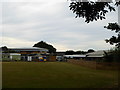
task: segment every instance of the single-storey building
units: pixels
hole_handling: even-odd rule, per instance
[[[41,48],[33,47],[31,48],[8,48],[9,50],[20,54],[21,56],[20,60],[25,61],[39,61],[41,57],[45,57],[47,52],[48,52],[48,50],[44,48]],[[13,54],[12,52],[11,56],[12,55],[10,58],[13,58]],[[18,57],[18,54],[17,55]]]
[[[100,60],[104,59],[105,53],[106,52],[110,52],[107,50],[100,50],[98,51],[97,51],[89,53],[82,55],[64,55],[63,57],[67,59],[78,59],[81,60],[79,59],[84,60]]]

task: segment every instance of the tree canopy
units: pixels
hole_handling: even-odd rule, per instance
[[[100,19],[100,20],[105,19],[105,14],[110,11],[111,13],[111,11],[115,11],[115,7],[112,6],[111,4],[112,0],[109,0],[109,2],[106,1],[106,2],[103,0],[98,0],[95,2],[89,0],[85,0],[85,2],[80,2],[80,0],[73,0],[70,4],[69,6],[70,10],[74,11],[72,12],[76,14],[76,18],[79,17],[85,18],[85,22],[89,23],[89,22]],[[116,1],[115,5],[116,6],[120,5],[120,1],[118,2]]]
[[[109,2],[107,1],[102,0],[98,0],[95,2],[88,0],[84,0],[87,2],[79,2],[83,0],[77,1],[78,0],[73,0],[70,4],[70,10],[74,11],[72,12],[76,14],[76,19],[77,17],[81,18],[79,17],[85,18],[85,22],[86,22],[88,23],[93,21],[96,20],[101,19],[99,20],[105,19],[105,16],[108,11],[115,11],[115,7],[114,6],[116,6],[120,5],[120,1],[118,0],[116,0],[115,5],[113,6],[112,4],[111,6],[112,0],[109,0]],[[117,32],[115,33],[119,33],[118,34],[117,38],[116,36],[112,36],[110,39],[106,39],[107,44],[109,42],[111,45],[116,44],[117,47],[120,47],[120,26],[116,23],[109,23],[109,25],[104,27],[104,28],[111,29],[111,30]]]
[[[45,43],[47,42],[41,41],[35,44],[34,45],[33,47],[45,48],[49,50],[49,53],[53,53],[56,52],[56,47],[55,49],[52,45]]]
[[[74,51],[73,50],[69,50],[65,52],[65,55],[73,55],[74,53]]]
[[[65,55],[69,55],[80,54],[84,54],[92,52],[94,52],[94,50],[92,49],[87,50],[89,51],[79,51],[67,50],[65,53]]]
[[[5,46],[1,47],[2,49],[2,51],[7,51],[9,49]]]
[[[94,52],[96,51],[92,49],[89,49],[87,52],[89,53]]]
[[[115,5],[113,6],[114,5],[111,5],[112,0],[109,0],[109,2],[104,0],[96,0],[96,2],[93,2],[89,0],[84,0],[87,2],[79,2],[83,0],[76,1],[78,0],[73,0],[70,4],[70,10],[74,11],[72,12],[76,14],[76,19],[77,17],[81,18],[79,17],[85,18],[85,22],[87,22],[88,23],[93,21],[96,20],[96,21],[100,19],[100,20],[105,19],[105,17],[106,13],[113,11],[115,11],[115,7],[114,6],[116,6],[120,5],[120,0],[115,0]],[[117,49],[111,52],[110,51],[110,55],[107,55],[107,60],[109,61],[110,58],[113,62],[114,58],[115,60],[120,62],[120,54],[119,56],[120,52],[120,25],[119,25],[116,23],[109,23],[108,26],[103,27],[112,30],[110,31],[115,31],[117,34],[117,36],[113,36],[109,39],[106,39],[106,42],[112,44],[112,45],[115,44],[115,45],[117,48]]]

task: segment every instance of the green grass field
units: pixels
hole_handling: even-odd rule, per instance
[[[65,62],[3,62],[2,67],[3,72],[2,73],[2,79],[3,88],[108,88],[117,87],[117,79],[118,81],[117,71],[113,71],[105,70],[107,71],[101,70],[95,70],[84,67],[83,67]]]

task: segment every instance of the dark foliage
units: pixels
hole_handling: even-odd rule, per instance
[[[2,49],[2,51],[7,51],[9,49],[5,46],[1,47]]]
[[[111,2],[106,2],[108,1],[104,2],[106,1],[103,2],[102,0],[98,0],[95,2],[91,2],[93,1],[86,0],[86,2],[80,2],[76,0],[73,0],[70,4],[70,10],[74,11],[72,12],[76,14],[76,18],[79,17],[85,18],[85,22],[89,23],[90,22],[96,20],[97,22],[98,19],[103,20],[101,19],[105,19],[105,15],[108,11],[112,12],[110,11],[115,11],[115,9],[111,4]],[[118,2],[115,3],[116,6],[120,5],[120,1]]]
[[[86,54],[88,52],[84,51],[78,51],[74,52],[74,54]]]
[[[95,52],[93,49],[89,49],[88,52],[88,53]]]
[[[116,23],[109,23],[109,25],[104,27],[111,30],[112,31],[114,31],[119,34],[117,36],[113,36],[109,39],[106,39],[106,42],[111,44],[111,45],[115,44],[117,48],[120,48],[120,26]]]
[[[68,50],[70,51],[66,51],[65,54],[66,55],[73,55],[74,53],[74,51],[72,50]]]
[[[107,53],[105,51],[104,62],[120,62],[120,49],[118,48],[114,49],[116,50],[111,50],[111,51]]]
[[[1,47],[2,49],[2,53],[18,53],[18,52],[10,49],[5,46]]]
[[[51,45],[46,43],[46,42],[41,41],[39,42],[36,44],[35,43],[33,47],[45,48],[49,50],[49,53],[53,53],[56,52],[56,48],[55,48]]]
[[[73,0],[70,4],[70,10],[74,11],[72,12],[76,14],[76,19],[77,17],[81,18],[79,17],[85,18],[85,22],[87,22],[88,23],[93,21],[96,20],[96,21],[99,20],[105,19],[105,17],[106,13],[113,11],[115,11],[115,7],[114,7],[111,5],[111,0],[110,1],[110,2],[106,1],[105,3],[105,0],[98,0],[95,2],[90,1],[88,0],[84,0],[87,2],[81,2],[78,0]],[[105,61],[110,62],[116,61],[119,62],[120,60],[120,26],[116,23],[109,23],[109,25],[107,26],[105,26],[105,28],[110,29],[113,31],[114,31],[119,34],[117,36],[113,36],[109,39],[106,39],[106,42],[112,44],[112,45],[115,44],[118,50],[115,50],[111,52],[107,53],[105,53]],[[116,6],[120,5],[120,0],[114,0],[116,1],[115,5]]]
[[[108,52],[104,52],[105,56],[104,55],[104,60],[102,61],[107,62],[113,62],[113,53],[112,52],[106,53]]]
[[[65,52],[65,55],[69,55],[80,54],[85,54],[89,52],[83,51],[77,51],[69,50]]]

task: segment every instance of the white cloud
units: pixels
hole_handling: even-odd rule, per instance
[[[31,42],[26,40],[14,38],[8,37],[2,37],[2,46],[5,46],[6,45],[10,47],[32,47],[35,43],[36,42]]]

